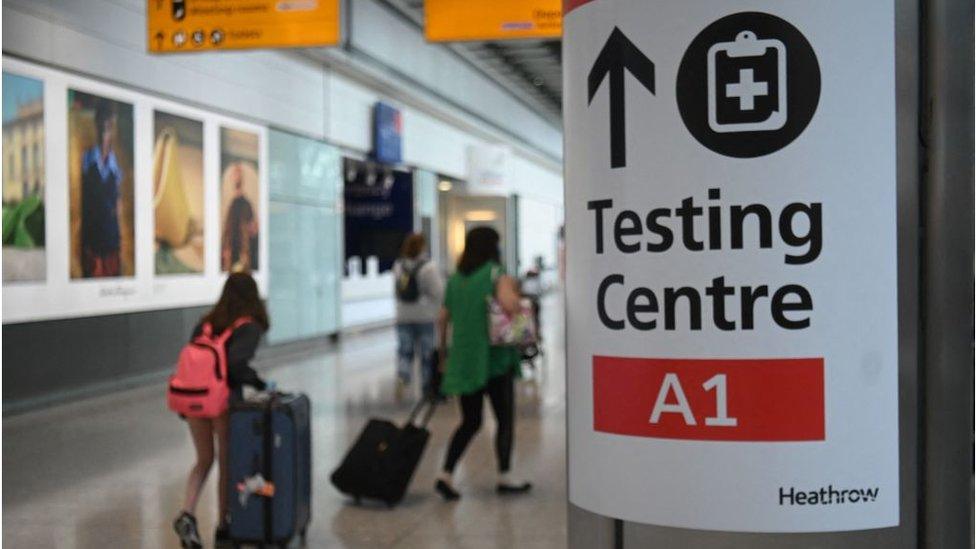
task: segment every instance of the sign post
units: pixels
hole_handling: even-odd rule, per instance
[[[896,118],[895,1],[805,3],[770,1],[571,0],[564,15],[564,94],[567,242],[567,331],[569,495],[572,504],[593,513],[637,523],[702,530],[765,533],[834,532],[896,527],[900,524],[898,198]]]

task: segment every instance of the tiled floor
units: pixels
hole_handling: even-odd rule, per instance
[[[438,410],[431,423],[432,438],[405,501],[392,510],[376,505],[355,506],[335,491],[327,478],[369,416],[405,419],[410,402],[396,403],[393,394],[394,333],[390,329],[345,337],[337,347],[268,359],[262,370],[284,390],[303,390],[312,398],[314,459],[313,514],[307,546],[347,548],[387,547],[406,548],[561,548],[566,546],[565,445],[562,313],[555,300],[546,306],[547,359],[536,374],[519,382],[515,469],[535,482],[535,490],[528,496],[502,499],[494,493],[493,421],[487,405],[485,426],[465,455],[457,475],[463,497],[458,503],[444,503],[432,491],[432,484],[458,416],[453,400]],[[179,547],[170,525],[178,508],[193,449],[184,425],[166,410],[162,388],[154,385],[3,420],[3,546],[11,548],[134,548]],[[209,535],[215,523],[215,474],[198,511],[202,533]]]

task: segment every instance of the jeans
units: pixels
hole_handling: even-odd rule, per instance
[[[435,332],[434,322],[428,323],[409,323],[397,324],[398,346],[398,357],[397,372],[399,379],[406,383],[410,382],[412,377],[414,356],[419,355],[423,386],[426,391],[433,376],[433,370],[436,366],[433,360]]]

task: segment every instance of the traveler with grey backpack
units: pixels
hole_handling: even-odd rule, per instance
[[[404,391],[412,381],[414,358],[419,356],[423,391],[426,395],[436,389],[431,386],[436,366],[434,358],[435,344],[435,323],[443,296],[443,281],[435,263],[425,258],[426,243],[423,235],[415,233],[407,236],[401,248],[401,253],[393,268],[396,298],[396,321],[398,342],[396,395],[398,400],[402,399]]]

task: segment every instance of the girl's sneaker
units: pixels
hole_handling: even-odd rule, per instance
[[[196,518],[191,514],[184,511],[178,516],[174,522],[174,528],[180,540],[181,546],[185,549],[203,549],[203,544],[198,532]]]

